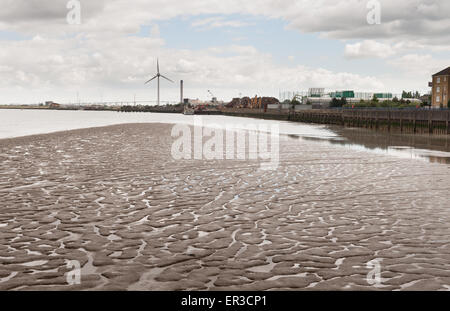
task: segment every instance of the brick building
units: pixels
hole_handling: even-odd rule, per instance
[[[432,84],[431,82],[432,90],[432,106],[436,108],[442,107],[446,108],[448,104],[449,100],[450,76],[450,66],[448,68],[437,73],[432,76]]]

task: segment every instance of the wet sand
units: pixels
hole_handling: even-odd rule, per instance
[[[307,140],[285,139],[280,142],[281,160],[278,171],[261,171],[259,161],[176,161],[171,158],[171,125],[139,124],[79,130],[0,141],[0,290],[348,290],[450,290],[450,170],[448,165],[398,158],[326,145]],[[81,285],[68,285],[66,260],[78,260],[82,266]],[[382,285],[372,286],[365,280],[368,273],[367,262],[376,259],[381,263]]]

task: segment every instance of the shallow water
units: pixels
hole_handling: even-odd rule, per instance
[[[275,124],[279,125],[280,133],[295,139],[314,141],[320,144],[332,145],[337,147],[388,155],[396,157],[426,161],[437,163],[450,164],[450,143],[448,137],[391,134],[363,129],[352,129],[339,127],[307,124],[280,121],[221,116],[187,116],[180,114],[134,113],[125,113],[106,111],[81,111],[31,110],[10,110],[0,109],[0,138],[8,138],[85,128],[131,123],[154,123],[187,124],[192,125],[200,120],[205,127],[224,127],[242,129],[251,124],[257,127],[261,125],[269,126]]]
[[[388,155],[408,159],[415,159],[435,163],[450,164],[450,142],[449,137],[421,135],[393,134],[365,129],[357,128],[330,127],[330,130],[334,132],[337,136],[328,138],[304,137],[302,139],[312,140],[324,144],[330,144],[334,146],[355,150],[366,151],[383,155]]]
[[[316,125],[316,126],[297,123],[235,117],[219,116],[189,116],[181,114],[151,113],[126,113],[107,111],[82,111],[34,110],[16,110],[0,109],[0,138],[9,138],[77,129],[131,123],[155,123],[178,124],[185,124],[194,125],[195,120],[200,120],[205,127],[221,127],[225,126],[237,129],[244,128],[251,124],[255,126],[276,124],[280,124],[280,133],[316,137],[328,138],[338,136],[334,132],[327,129],[323,126]]]

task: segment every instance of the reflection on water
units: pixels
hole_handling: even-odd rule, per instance
[[[282,121],[242,118],[244,117],[214,116],[191,116],[180,114],[152,113],[123,113],[108,111],[78,111],[44,110],[16,110],[0,109],[0,139],[70,130],[83,128],[104,126],[128,123],[155,123],[186,124],[193,125],[200,122],[204,127],[225,127],[235,129],[245,129],[250,125],[257,126],[264,125],[269,126],[275,124],[279,125],[279,132],[285,134],[293,134],[302,136],[321,137],[332,137],[337,135],[324,126]]]
[[[363,150],[388,155],[405,158],[423,160],[435,163],[450,164],[450,143],[448,137],[442,137],[421,135],[391,134],[384,132],[378,132],[371,130],[357,128],[349,128],[331,127],[329,128],[339,136],[336,137],[326,138],[291,135],[289,136],[305,140],[340,146],[354,150]]]
[[[229,127],[235,129],[245,129],[251,124],[256,126],[263,125],[269,126],[275,124],[279,126],[279,132],[295,139],[301,139],[325,143],[357,150],[363,150],[406,158],[422,159],[431,162],[450,164],[450,145],[448,137],[441,137],[421,135],[410,135],[392,134],[364,129],[357,129],[308,124],[295,122],[253,119],[239,117],[217,116],[209,116],[197,117],[178,114],[130,113],[123,113],[103,111],[74,111],[6,110],[0,109],[0,138],[6,138],[68,130],[91,127],[128,123],[167,123],[174,124],[178,123],[193,125],[200,120],[204,127]]]

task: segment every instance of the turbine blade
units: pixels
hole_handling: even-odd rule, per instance
[[[173,83],[175,82],[173,81],[172,80],[168,78],[163,75],[160,75],[160,76],[169,81]]]
[[[152,78],[146,82],[144,83],[146,84],[150,82],[159,76],[156,76]]]
[[[160,70],[159,72],[159,58],[157,58],[157,72],[159,75]]]

